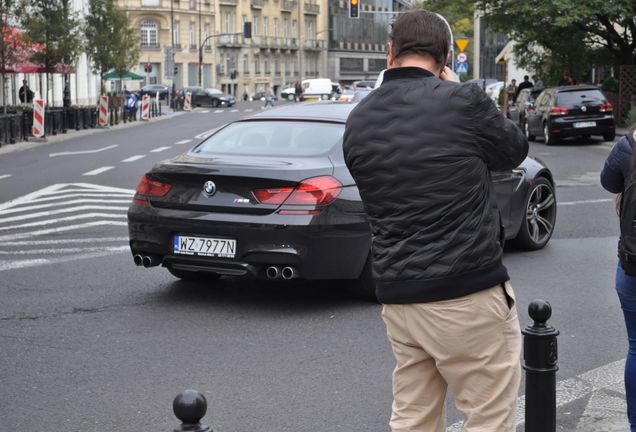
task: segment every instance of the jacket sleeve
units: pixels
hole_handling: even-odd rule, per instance
[[[625,137],[616,143],[612,149],[606,160],[602,171],[600,175],[601,185],[608,191],[612,193],[620,193],[624,191],[625,178],[629,171],[631,164],[632,150],[629,142]]]
[[[492,171],[501,171],[515,168],[520,165],[527,155],[529,147],[527,140],[521,131],[513,122],[502,115],[490,97],[477,86],[473,84],[467,85],[470,92],[474,137],[488,167]]]

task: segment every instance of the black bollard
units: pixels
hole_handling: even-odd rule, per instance
[[[188,389],[176,396],[173,402],[173,410],[175,415],[183,424],[174,430],[174,432],[213,432],[209,426],[203,425],[200,422],[205,415],[207,410],[207,402],[203,394],[196,390]]]
[[[529,305],[528,312],[535,323],[522,331],[524,338],[524,368],[526,372],[526,389],[525,432],[556,432],[556,375],[558,359],[557,338],[559,331],[546,323],[553,313],[550,304],[544,300],[535,300]]]

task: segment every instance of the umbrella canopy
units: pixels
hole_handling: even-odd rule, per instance
[[[125,71],[127,72],[120,73],[114,70],[112,70],[105,74],[104,78],[110,80],[144,80],[144,77],[141,76],[130,71]]]

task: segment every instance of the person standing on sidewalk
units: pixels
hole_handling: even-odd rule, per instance
[[[626,392],[627,412],[631,432],[636,432],[636,277],[627,275],[623,269],[619,260],[616,271],[615,286],[624,316],[628,339],[628,353],[625,365],[624,379]],[[633,169],[636,167],[636,154],[633,150],[636,139],[636,123],[630,127],[630,133],[622,138],[615,144],[606,161],[600,177],[602,186],[611,193],[620,194],[624,191]],[[616,203],[620,204],[620,195]],[[620,205],[616,205],[619,211]],[[619,241],[619,253],[620,249],[620,239]]]
[[[359,190],[372,232],[372,260],[378,300],[384,304],[382,315],[397,364],[393,373],[393,401],[390,427],[393,432],[445,432],[445,398],[450,385],[458,409],[464,414],[464,432],[515,432],[515,409],[520,381],[521,338],[513,291],[502,258],[504,234],[489,171],[511,170],[523,161],[528,151],[528,143],[519,129],[499,113],[493,101],[476,85],[458,83],[458,77],[445,65],[449,58],[452,39],[449,26],[441,16],[425,10],[412,10],[399,15],[393,23],[389,38],[386,70],[382,84],[354,108],[348,118],[344,136],[345,160]]]

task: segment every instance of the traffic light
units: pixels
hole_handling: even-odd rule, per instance
[[[359,5],[360,0],[349,0],[349,18],[357,19],[360,18],[360,3]]]
[[[152,64],[147,63],[147,64],[144,65],[144,70],[147,74],[148,73],[152,72]]]
[[[243,32],[244,38],[248,39],[252,37],[252,22],[245,22],[244,25]]]
[[[178,67],[176,66],[174,66],[174,75],[177,75],[178,73]]]

